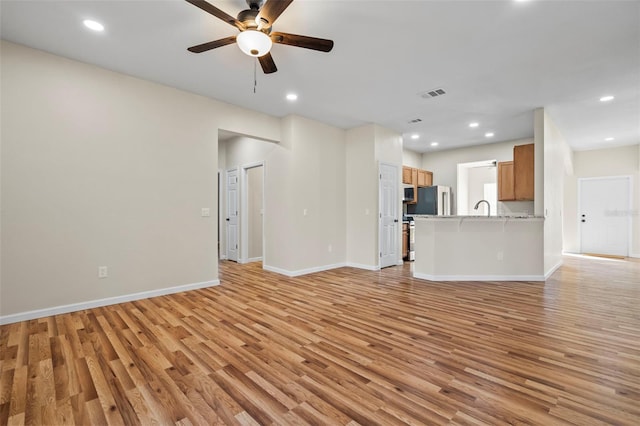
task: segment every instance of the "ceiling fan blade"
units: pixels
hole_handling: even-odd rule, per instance
[[[200,53],[230,44],[235,43],[236,41],[236,36],[231,36],[224,38],[190,47],[187,50],[194,53]]]
[[[258,58],[259,61],[261,66],[264,73],[267,74],[273,73],[277,71],[277,68],[275,63],[270,53],[268,53]]]
[[[208,13],[237,28],[241,31],[247,28],[239,21],[235,18],[207,2],[203,0],[185,0],[188,2]]]
[[[267,28],[270,28],[276,20],[292,2],[294,0],[267,0],[264,5],[260,9],[256,21],[258,22],[262,22],[263,26]]]
[[[318,38],[306,36],[287,33],[275,32],[270,35],[273,42],[276,43],[300,47],[319,51],[328,52],[332,50],[334,43],[332,40]]]

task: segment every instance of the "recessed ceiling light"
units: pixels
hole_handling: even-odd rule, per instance
[[[433,147],[435,147],[439,145],[439,143],[437,142],[431,142],[430,146],[431,145]]]
[[[609,137],[605,138],[605,141],[612,141],[616,138],[612,137]]]
[[[479,126],[479,123],[477,122],[471,122],[469,125],[470,128],[475,128]]]
[[[614,96],[610,95],[608,95],[600,98],[601,103],[602,102],[606,102],[610,101],[614,99]]]
[[[297,100],[298,97],[297,94],[293,93],[290,93],[286,95],[286,99],[290,101],[294,101]]]
[[[83,21],[84,25],[91,30],[100,32],[104,30],[104,25],[96,21],[88,19],[87,19]]]
[[[412,134],[411,137],[411,139],[415,140],[419,139],[420,136],[417,134]]]
[[[492,132],[487,132],[486,134],[485,132],[485,137],[490,138],[494,136],[494,133]]]

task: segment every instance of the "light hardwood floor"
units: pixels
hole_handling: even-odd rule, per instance
[[[566,257],[564,266],[545,283],[515,282],[430,282],[411,279],[409,265],[374,272],[345,268],[291,279],[261,270],[260,264],[239,265],[229,262],[220,263],[221,286],[2,326],[0,333],[0,424],[289,424],[393,425],[398,424],[513,424],[640,425],[640,262]]]

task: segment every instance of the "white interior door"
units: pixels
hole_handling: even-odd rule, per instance
[[[398,170],[396,166],[388,164],[380,164],[379,169],[380,180],[379,185],[379,239],[380,261],[380,268],[396,265],[398,258],[399,209],[398,184]]]
[[[613,178],[579,179],[579,218],[581,241],[581,252],[584,253],[628,256],[630,223],[630,179],[626,177],[617,177]]]
[[[239,199],[238,194],[238,190],[239,186],[238,181],[238,168],[228,169],[226,173],[226,187],[227,201],[226,222],[227,244],[227,259],[238,262],[238,240],[239,236],[238,219],[238,203]]]

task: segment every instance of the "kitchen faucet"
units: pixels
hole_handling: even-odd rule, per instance
[[[488,210],[487,216],[490,216],[490,203],[486,200],[481,200],[477,202],[474,208],[474,210],[478,210],[479,206],[482,202],[487,203],[487,212]]]

